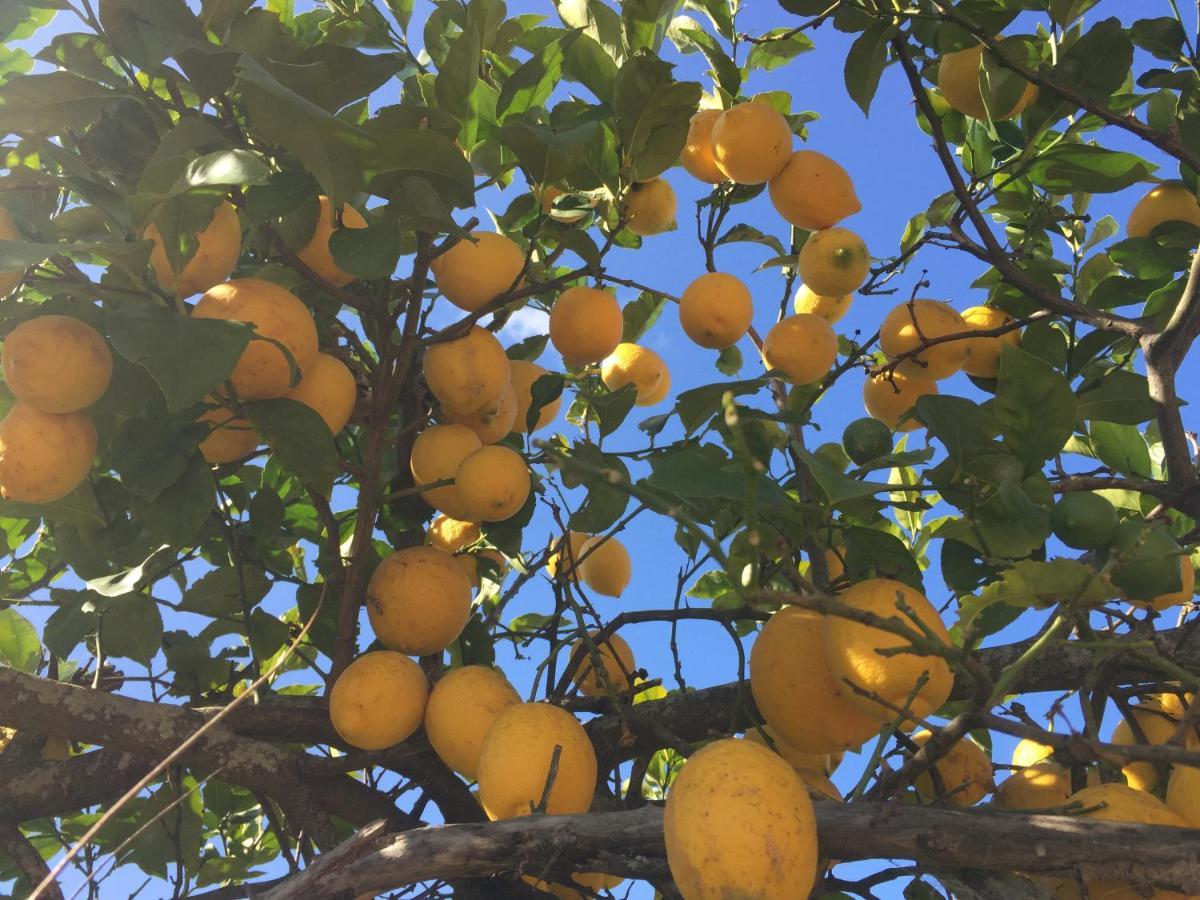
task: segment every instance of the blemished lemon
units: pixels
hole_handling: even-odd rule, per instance
[[[463,415],[447,408],[442,409],[452,421],[465,425],[473,430],[483,444],[495,443],[509,434],[514,428],[518,410],[518,403],[515,390],[510,382],[495,400],[474,413]]]
[[[22,322],[4,339],[0,357],[5,383],[16,398],[44,412],[53,413],[75,412],[91,405],[105,393],[111,381],[113,365],[112,354],[103,336],[90,325],[76,318],[60,315],[40,315]]]
[[[660,402],[669,394],[671,379],[666,364],[656,352],[634,343],[621,343],[601,362],[601,377],[608,390],[614,392],[631,383],[635,386],[636,394],[635,404],[639,406],[651,406]]]
[[[870,258],[866,245],[859,236],[845,228],[834,227],[812,233],[802,247],[798,257],[798,270],[802,280],[815,293],[825,296],[840,296],[854,292],[864,284],[869,274]]]
[[[1200,227],[1200,205],[1194,193],[1181,181],[1173,180],[1160,183],[1140,199],[1131,212],[1127,221],[1126,229],[1128,237],[1144,237],[1150,235],[1161,224],[1171,221],[1185,222]]]
[[[356,276],[342,270],[335,262],[329,244],[337,226],[330,199],[322,194],[319,198],[319,213],[312,236],[308,241],[296,254],[299,259],[325,281],[337,287],[344,287],[355,280]],[[348,203],[343,205],[341,212],[341,227],[349,229],[364,229],[369,225],[359,211]]]
[[[649,180],[632,184],[624,199],[624,213],[626,224],[630,231],[640,236],[651,236],[675,229],[677,202],[675,194],[669,183],[664,178],[654,178]]]
[[[440,653],[458,638],[468,619],[472,600],[472,586],[468,576],[451,555],[433,547],[419,546],[394,551],[379,564],[368,583],[366,601],[370,623],[376,636],[386,647],[409,655],[422,656]]]
[[[332,434],[336,435],[342,431],[352,415],[357,397],[357,390],[354,376],[344,362],[331,354],[319,353],[304,372],[299,384],[283,396],[304,404],[319,414]]]
[[[712,131],[716,121],[724,111],[720,109],[703,109],[694,114],[690,120],[688,133],[680,158],[681,166],[692,176],[705,183],[717,184],[726,180],[725,175],[717,165],[713,154],[712,141]]]
[[[786,117],[764,102],[752,102],[739,104],[723,112],[713,124],[710,136],[714,160],[727,179],[739,184],[753,185],[766,183],[780,173],[791,155],[793,143],[792,131]]]
[[[998,373],[1001,352],[1004,345],[1019,347],[1020,341],[1020,329],[1014,329],[997,336],[974,338],[960,342],[966,346],[966,356],[962,367],[968,374],[984,378],[996,378]],[[962,320],[970,330],[990,330],[1004,326],[1014,321],[1009,315],[997,307],[983,306],[977,306],[966,309],[962,314]]]
[[[461,309],[471,312],[482,308],[509,290],[520,286],[520,278],[525,265],[525,253],[518,244],[506,236],[494,232],[473,231],[470,239],[460,240],[432,261],[431,268],[438,288],[449,301]]]
[[[550,340],[569,365],[583,365],[600,362],[612,352],[621,341],[624,328],[623,315],[615,297],[609,292],[595,288],[577,286],[566,289],[556,300],[549,316]]]
[[[863,394],[864,407],[870,416],[883,422],[895,431],[908,432],[924,426],[914,415],[901,422],[901,417],[910,410],[921,396],[938,394],[937,382],[924,377],[910,377],[897,373],[870,375],[864,383]]]
[[[472,521],[499,522],[512,517],[524,506],[531,489],[531,481],[528,466],[521,455],[507,446],[499,445],[484,445],[464,458],[455,475],[455,486],[466,513],[465,518]]]
[[[18,401],[0,421],[0,496],[7,500],[31,503],[50,503],[67,496],[83,482],[91,468],[97,449],[97,433],[91,419],[82,412],[59,414],[42,412],[27,404]]]
[[[334,728],[346,743],[363,750],[381,750],[407,740],[420,726],[425,712],[429,691],[428,681],[420,666],[403,654],[391,651],[374,651],[361,656],[347,667],[336,680],[329,696],[330,718]]]
[[[878,732],[879,723],[849,700],[850,689],[836,677],[829,664],[821,615],[797,607],[786,606],[771,616],[753,644],[750,657],[750,679],[752,695],[761,714],[773,731],[799,753],[822,754],[855,749]]]
[[[854,295],[850,293],[839,296],[824,296],[816,294],[806,285],[801,285],[797,290],[793,302],[794,311],[798,314],[814,314],[822,317],[832,324],[840,320],[849,310]]]
[[[199,443],[199,450],[206,461],[212,465],[228,464],[245,459],[261,444],[261,437],[251,423],[224,406],[217,405],[198,416],[198,421],[206,423],[210,426],[209,434]],[[210,395],[205,402],[216,404],[221,402]]]
[[[806,895],[817,871],[818,850],[815,818],[807,787],[798,774],[780,757],[758,743],[725,738],[706,745],[687,760],[667,795],[663,826],[669,872],[684,897],[702,900],[725,898],[792,898]]]
[[[609,685],[618,694],[626,693],[631,689],[637,669],[632,651],[625,640],[619,634],[611,634],[596,644],[596,653],[600,661],[600,670],[595,665],[588,644],[583,638],[578,639],[572,647],[571,660],[579,659],[572,681],[583,695],[591,697],[604,697],[609,695]],[[592,632],[590,636],[594,643],[598,632]]]
[[[465,458],[483,445],[476,433],[465,425],[451,423],[430,426],[420,433],[414,442],[410,458],[410,469],[415,485],[429,484],[455,478],[459,467]],[[469,511],[459,495],[457,484],[450,484],[422,491],[421,496],[430,506],[455,519],[469,521]]]
[[[980,85],[981,64],[985,48],[983,44],[944,54],[938,65],[937,80],[938,88],[949,105],[957,111],[974,118],[983,120],[987,119],[988,113]],[[1030,82],[1010,110],[1002,114],[993,109],[993,121],[1003,121],[1017,116],[1035,100],[1038,94],[1038,87]]]
[[[0,206],[0,241],[22,241],[24,238],[6,209]],[[19,284],[24,275],[24,270],[0,271],[0,297],[6,296]]]
[[[423,371],[427,385],[442,406],[462,416],[467,416],[480,410],[497,400],[510,383],[509,362],[502,345],[490,332],[480,326],[472,326],[463,336],[430,345],[424,354]]]
[[[793,384],[809,384],[819,380],[829,372],[837,358],[837,337],[828,321],[819,315],[805,313],[785,318],[772,327],[763,340],[762,355],[763,362],[767,369],[780,371]]]
[[[753,303],[750,291],[740,279],[727,273],[717,272],[702,275],[691,282],[680,297],[679,314],[681,327],[690,339],[700,346],[711,349],[721,349],[733,345],[746,334],[752,321]]]
[[[590,807],[597,780],[597,763],[594,748],[583,727],[569,712],[546,703],[519,703],[506,708],[495,719],[485,736],[478,762],[479,799],[489,817],[494,820],[530,815],[540,803],[545,792],[556,747],[558,751],[558,765],[544,810],[549,815],[583,814]]]
[[[628,585],[631,577],[631,559],[624,545],[614,537],[596,536],[587,539],[581,544],[575,557],[579,575],[592,591],[608,597],[619,597]]]
[[[929,340],[966,332],[968,327],[960,315],[951,307],[941,302],[919,299],[898,304],[885,317],[880,328],[880,348],[893,359],[911,353],[921,347]],[[948,377],[961,369],[967,357],[968,345],[963,339],[930,345],[916,355],[905,356],[894,368],[898,373],[910,376],[928,378],[936,381]]]
[[[159,230],[153,222],[143,230],[143,239],[153,241],[149,261],[159,285],[168,292],[184,297],[205,292],[229,278],[241,255],[241,226],[237,212],[228,202],[221,202],[214,208],[212,219],[196,237],[196,250],[178,274],[171,268]]]
[[[1044,762],[1014,770],[995,790],[994,803],[1002,808],[1024,810],[1045,810],[1065,805],[1069,800],[1071,792],[1071,774],[1065,767],[1049,762]]]
[[[502,673],[489,667],[474,665],[451,670],[434,685],[425,712],[424,727],[431,746],[439,757],[448,767],[469,779],[475,779],[484,738],[495,719],[506,709],[520,703],[520,697]]]
[[[284,396],[298,381],[293,383],[293,364],[301,375],[312,364],[318,353],[317,333],[313,317],[302,301],[282,286],[259,278],[242,278],[215,285],[207,291],[193,309],[192,317],[221,319],[252,324],[255,336],[246,347],[228,378],[240,400],[269,399]]]
[[[993,773],[990,759],[984,749],[969,738],[961,738],[937,762],[934,767],[940,780],[943,793],[939,793],[932,774],[926,771],[917,776],[913,783],[918,793],[926,800],[942,799],[956,806],[965,807],[974,805],[994,789]],[[932,737],[932,733],[923,729],[911,735],[911,740],[919,746],[924,746]]]
[[[816,151],[801,150],[791,154],[781,171],[770,180],[768,187],[770,199],[779,215],[792,225],[811,231],[827,229],[862,209],[849,174],[836,161]]]
[[[532,429],[528,428],[528,415],[533,403],[532,392],[533,386],[541,377],[551,374],[544,368],[534,363],[522,360],[510,360],[510,378],[516,402],[516,409],[512,431],[523,434],[545,428],[557,417],[561,404],[561,394],[549,403],[540,407],[537,419]]]
[[[857,686],[892,705],[886,706],[856,691],[848,690],[847,696],[858,708],[881,723],[893,720],[898,714],[892,707],[903,707],[921,679],[925,680],[908,707],[917,718],[927,718],[948,699],[953,683],[953,674],[944,657],[919,653],[884,655],[880,651],[912,646],[905,637],[841,617],[831,615],[824,618],[826,649],[832,671],[839,682]],[[945,644],[950,644],[950,636],[937,611],[921,592],[901,582],[883,578],[875,578],[852,585],[838,597],[842,603],[859,610],[895,620],[917,634],[927,631]],[[916,615],[922,627],[912,621],[909,615]],[[899,604],[904,604],[911,612],[902,611]]]

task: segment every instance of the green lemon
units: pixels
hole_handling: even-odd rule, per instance
[[[1051,513],[1051,527],[1053,532],[1063,543],[1072,548],[1081,550],[1094,549],[1110,543],[1116,535],[1119,523],[1117,512],[1110,502],[1100,495],[1089,492],[1072,492],[1064,495],[1054,506]]]
[[[860,418],[850,423],[843,432],[842,444],[848,457],[855,462],[861,464],[891,453],[893,448],[891,431],[883,422],[872,418]]]

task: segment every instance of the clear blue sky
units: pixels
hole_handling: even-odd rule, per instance
[[[839,160],[852,175],[864,210],[842,224],[860,233],[877,258],[895,254],[907,219],[948,188],[927,137],[917,126],[907,85],[897,70],[885,72],[869,119],[849,100],[842,86],[842,64],[852,37],[826,27],[812,34],[817,48],[772,73],[755,72],[742,89],[747,94],[779,89],[791,93],[794,111],[813,110],[821,117],[810,125],[808,146]],[[642,251],[613,250],[608,259],[609,271],[677,295],[704,270],[703,253],[694,236],[694,203],[709,192],[679,168],[666,174],[679,198],[679,231],[647,239]],[[630,589],[618,600],[595,598],[601,613],[670,607],[673,599],[677,566],[683,561],[673,541],[673,522],[643,515],[621,536],[635,558]],[[951,301],[959,310],[984,302],[985,294],[968,286],[983,267],[967,256],[944,250],[928,250],[894,285],[905,298],[925,268],[930,285],[922,295]],[[715,623],[682,623],[678,627],[686,680],[693,688],[725,682],[737,676],[737,656],[726,632]],[[673,393],[719,380],[714,352],[697,348],[681,331],[674,308],[668,308],[641,342],[663,355],[672,372]],[[718,249],[718,267],[745,279],[755,298],[755,325],[764,333],[774,321],[783,285],[777,271],[752,271],[773,252],[757,244],[735,244]],[[817,407],[821,432],[809,435],[810,444],[838,440],[845,424],[862,415],[860,373],[842,379]],[[642,666],[674,688],[667,625],[643,624],[622,630]],[[838,327],[840,334],[871,333],[896,299],[860,296]],[[765,196],[735,208],[728,223],[744,222],[787,241],[787,229]],[[795,21],[771,0],[752,0],[738,19],[738,30],[754,34]],[[1087,19],[1093,21],[1104,16],[1169,15],[1167,0],[1103,0]],[[611,449],[644,448],[646,438],[634,425],[643,417],[669,409],[669,400],[656,408],[634,410],[627,425],[605,443]],[[553,598],[548,584],[536,579],[510,607],[511,613],[553,611]],[[1136,187],[1116,196],[1097,196],[1091,210],[1094,217],[1109,212],[1121,221],[1142,192]],[[679,63],[678,76],[710,84],[702,56],[680,57],[668,43],[663,56]],[[554,526],[548,515],[540,511],[527,531],[523,546],[532,553],[545,546]],[[476,215],[487,224],[486,208],[501,213],[522,188],[517,184],[505,192],[490,190],[481,195]],[[518,314],[501,335],[507,344],[545,328],[538,315]],[[501,663],[522,692],[527,691],[532,673],[531,663],[512,660],[502,644]],[[925,576],[930,597],[938,607],[951,598],[938,578],[936,562]],[[942,383],[942,392],[983,399],[963,375]],[[1004,642],[1032,633],[1039,616],[1029,615],[994,640]],[[834,779],[845,790],[860,776],[859,760],[849,757]],[[534,12],[555,18],[550,1],[510,3],[510,13]],[[745,359],[744,377],[761,372],[753,347],[747,338],[739,345]],[[1183,397],[1194,400],[1197,369],[1192,361],[1181,378]],[[141,875],[133,872],[108,883],[109,896],[121,896],[122,886],[140,884]],[[277,591],[265,602],[280,613],[291,604],[289,595]],[[382,87],[375,99],[379,105],[396,102],[396,85]],[[997,737],[995,759],[1007,763],[1012,741]],[[77,22],[61,13],[55,30],[77,30]],[[538,362],[552,370],[560,364],[552,348]],[[420,3],[410,33],[419,41],[423,12]],[[171,614],[166,627],[190,627],[189,618]],[[880,897],[900,896],[900,883],[876,890]],[[443,308],[432,321],[453,321],[457,311]],[[617,288],[622,303],[636,298],[636,290]],[[1108,146],[1133,149],[1129,142],[1106,136]],[[1165,164],[1158,174],[1173,178],[1175,167]],[[1142,147],[1135,150],[1155,162],[1164,162]],[[651,897],[649,889],[633,891],[632,898]],[[921,432],[910,438],[910,447],[922,444]],[[42,31],[34,41],[40,47],[50,34]],[[160,896],[152,889],[141,896]]]

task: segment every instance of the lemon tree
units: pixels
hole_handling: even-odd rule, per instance
[[[604,897],[769,900],[821,897],[1199,896],[1200,668],[1193,555],[1200,538],[1193,346],[1200,329],[1200,24],[1172,0],[786,0],[760,9],[731,0],[554,0],[6,0],[0,17],[0,892],[17,897]]]

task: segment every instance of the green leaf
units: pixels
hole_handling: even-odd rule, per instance
[[[637,401],[637,387],[631,383],[625,385],[616,391],[592,395],[588,399],[588,405],[595,414],[601,437],[607,436],[619,428]]]
[[[1091,100],[1107,101],[1112,93],[1121,87],[1129,73],[1133,58],[1133,48],[1124,25],[1116,18],[1109,18],[1094,24],[1062,54],[1053,72],[1056,79]],[[1069,104],[1059,103],[1060,107],[1071,108]]]
[[[609,528],[623,515],[628,504],[629,492],[613,485],[628,485],[630,481],[628,469],[619,457],[604,454],[594,444],[578,442],[570,450],[568,457],[563,466],[563,484],[571,489],[586,484],[587,492],[583,505],[572,514],[568,524],[570,529],[590,534],[597,534]],[[592,471],[584,472],[571,466],[572,458]]]
[[[742,72],[715,39],[688,17],[680,17],[672,22],[669,32],[671,39],[682,52],[687,53],[699,50],[710,64],[710,71],[719,87],[732,96],[737,96],[742,82]]]
[[[372,280],[390,278],[395,272],[401,249],[400,237],[395,222],[386,220],[373,222],[365,228],[337,228],[330,237],[329,246],[335,262],[344,271],[361,279]]]
[[[30,673],[36,673],[40,665],[42,656],[41,645],[34,626],[12,607],[0,610],[0,662],[20,671]]]
[[[180,600],[180,610],[212,617],[242,615],[244,608],[253,609],[262,599],[270,588],[270,582],[260,569],[243,564],[240,571],[236,567],[228,566],[210,571],[191,585]],[[243,607],[243,588],[245,593]]]
[[[363,188],[366,162],[377,153],[378,146],[371,136],[341,120],[306,98],[284,86],[250,56],[242,55],[235,69],[237,86],[245,103],[252,130],[266,140],[284,148],[296,156],[319,183],[334,205],[339,207]]]
[[[624,0],[620,4],[623,27],[628,47],[633,51],[646,50],[654,52],[658,51],[667,32],[668,27],[682,0]]]
[[[855,581],[871,578],[888,578],[900,581],[922,591],[924,587],[921,570],[911,550],[897,537],[885,531],[853,525],[842,532],[846,546],[845,565],[847,574]]]
[[[687,498],[706,498],[748,501],[751,485],[743,465],[731,460],[717,445],[707,444],[700,446],[691,446],[653,458],[651,464],[654,472],[642,482],[648,487]],[[759,479],[760,489],[769,482]]]
[[[106,656],[129,658],[147,665],[151,662],[162,646],[163,622],[157,603],[150,597],[135,593],[130,593],[106,601],[103,605],[99,630],[101,648]]]
[[[81,129],[96,121],[119,102],[120,96],[101,85],[64,71],[13,77],[0,86],[0,133],[13,132],[20,134],[57,135],[68,129]]]
[[[435,187],[445,201],[455,207],[473,206],[474,200],[474,181],[470,164],[451,139],[440,133],[429,129],[390,129],[375,133],[382,145],[378,168],[380,173],[371,183],[372,191],[380,184],[406,176],[417,176],[426,180]]]
[[[623,309],[624,329],[622,338],[623,342],[635,343],[655,324],[667,302],[667,298],[660,294],[643,291],[637,299],[625,305]]]
[[[51,503],[41,504],[25,503],[14,501],[0,501],[0,516],[27,519],[43,518],[56,523],[81,525],[108,524],[104,516],[100,511],[90,481],[85,481],[68,496]]]
[[[868,116],[887,58],[888,44],[895,32],[894,27],[884,22],[880,22],[863,31],[850,47],[845,61],[843,75],[847,92],[864,114]]]
[[[1086,607],[1100,604],[1116,596],[1116,592],[1109,583],[1087,564],[1069,559],[1056,559],[1043,562],[1028,560],[1018,562],[1004,571],[999,579],[988,584],[977,596],[963,599],[960,610],[960,625],[966,628],[988,608],[1000,603],[1021,609],[1046,607],[1061,602],[1074,602]]]
[[[933,395],[920,397],[914,406],[917,414],[926,425],[929,434],[941,440],[953,460],[960,460],[974,450],[989,445],[992,439],[1000,434],[1000,424],[993,415],[971,401],[961,398],[943,395]]]
[[[186,184],[192,187],[212,185],[235,185],[244,186],[265,184],[271,175],[270,171],[258,157],[248,150],[233,149],[214,152],[193,160],[187,167],[184,178]]]
[[[1122,190],[1146,179],[1158,167],[1131,153],[1108,150],[1094,145],[1074,144],[1060,144],[1040,155],[1028,170],[1028,176],[1033,183],[1055,194],[1068,194],[1073,192],[1110,193]]]
[[[215,484],[208,464],[199,455],[193,455],[187,468],[179,479],[161,490],[152,502],[135,496],[132,500],[131,510],[135,519],[153,539],[177,547],[189,546],[213,510],[216,502]]]
[[[507,357],[516,360],[534,361],[540,357],[548,344],[549,334],[542,334],[532,336],[509,346],[506,350]]]
[[[129,418],[120,424],[111,442],[110,448],[113,464],[126,488],[133,494],[147,501],[153,501],[165,488],[179,480],[187,470],[196,454],[197,441],[205,435],[205,427],[194,422],[160,418]]]
[[[522,113],[533,108],[544,106],[562,76],[565,54],[578,36],[579,32],[569,32],[563,37],[548,44],[542,50],[520,66],[505,81],[500,91],[496,106],[496,121],[502,123],[511,115]]]
[[[253,334],[251,326],[230,321],[186,317],[165,309],[132,307],[111,312],[108,318],[109,335],[115,349],[127,359],[144,367],[162,390],[169,411],[174,412],[198,402],[229,376]]]
[[[1089,427],[1089,435],[1093,449],[1098,459],[1106,465],[1124,474],[1150,478],[1154,477],[1149,449],[1145,439],[1135,426],[1102,421],[1092,421]]]
[[[1153,419],[1156,414],[1156,408],[1149,395],[1148,384],[1145,376],[1123,369],[1112,369],[1093,381],[1084,383],[1078,394],[1078,418],[1082,421],[1097,420],[1130,425],[1134,425]]]
[[[548,373],[538,377],[530,387],[531,402],[527,411],[525,424],[527,431],[532,432],[539,418],[542,409],[556,400],[562,395],[565,384],[565,379],[557,373]]]
[[[888,491],[890,486],[849,477],[811,452],[804,450],[796,450],[797,455],[810,472],[817,484],[826,495],[831,506],[836,507],[851,501],[873,496],[878,493]]]
[[[763,232],[757,228],[743,223],[739,223],[731,227],[722,235],[718,239],[715,245],[721,245],[739,242],[749,242],[761,244],[775,251],[777,257],[786,255],[786,251],[779,239],[772,235]]]
[[[248,416],[280,462],[313,489],[327,494],[338,471],[338,458],[332,435],[321,416],[305,404],[284,397],[247,404],[245,408]]]
[[[1149,52],[1158,58],[1173,63],[1177,62],[1184,56],[1185,32],[1177,19],[1167,16],[1149,19],[1139,19],[1130,26],[1129,35],[1135,45]]]
[[[94,633],[97,621],[95,601],[96,597],[88,592],[76,591],[52,590],[51,595],[58,606],[48,618],[43,630],[43,639],[48,650],[57,658],[64,659],[89,635]]]
[[[765,377],[745,380],[708,385],[684,391],[677,395],[675,408],[685,429],[689,434],[722,408],[722,398],[727,391],[736,397],[755,393],[767,383]]]
[[[1025,557],[1037,551],[1050,536],[1049,508],[1035,504],[1020,486],[1010,482],[1000,485],[988,499],[974,507],[970,517],[989,555],[1017,559]]]
[[[627,157],[633,162],[633,179],[644,180],[657,176],[675,163],[685,143],[691,117],[696,112],[701,94],[701,86],[693,82],[674,82],[671,75],[672,66],[648,54],[640,53],[621,66],[615,79],[613,104],[617,131]]]
[[[1040,359],[1005,343],[1002,348],[995,401],[993,410],[1006,444],[1012,452],[1026,464],[1027,471],[1031,471],[1058,453],[1074,430],[1077,402],[1068,380]]]
[[[561,129],[542,125],[527,119],[513,117],[504,123],[500,131],[502,139],[513,151],[533,182],[539,184],[553,184],[562,180],[584,162],[591,145],[603,139],[603,129],[599,123],[592,121]]]
[[[796,57],[813,49],[814,45],[812,41],[806,34],[783,28],[775,28],[761,36],[760,40],[769,39],[753,45],[747,57],[745,68],[749,70],[757,70],[771,71],[784,65]]]

